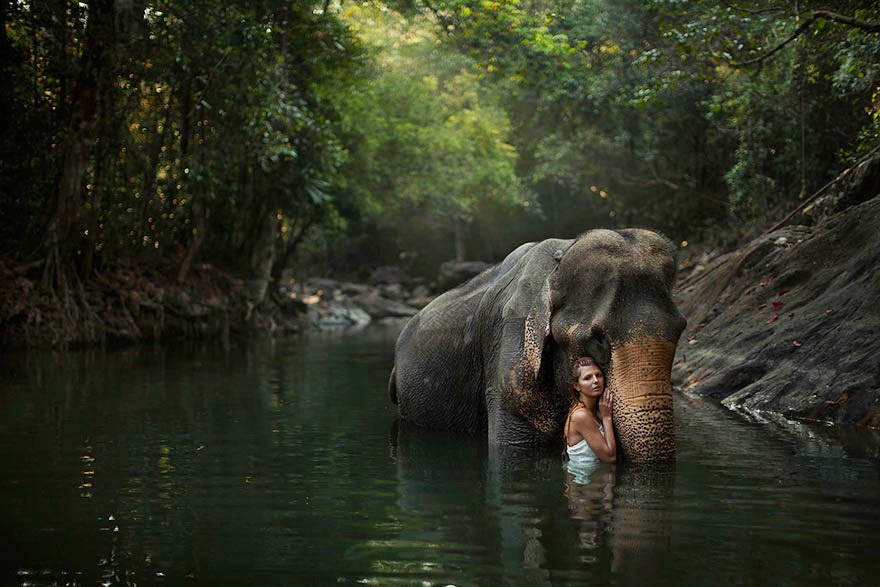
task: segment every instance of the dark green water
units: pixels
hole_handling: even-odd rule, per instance
[[[8,355],[0,359],[0,537],[0,583],[18,585],[349,585],[540,585],[875,584],[880,574],[880,467],[875,460],[852,455],[875,450],[860,440],[849,453],[803,426],[780,421],[750,422],[710,403],[680,395],[676,399],[678,463],[671,467],[603,466],[592,473],[590,485],[574,484],[554,454],[490,454],[483,439],[399,427],[386,391],[394,333],[372,329],[355,336],[257,344],[224,350],[219,346],[174,346],[109,352],[33,353]]]

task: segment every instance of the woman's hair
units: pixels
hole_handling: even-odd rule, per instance
[[[602,370],[598,363],[591,356],[583,356],[573,362],[570,373],[569,385],[573,399],[576,403],[579,399],[579,394],[576,388],[576,384],[578,379],[580,368],[588,366],[595,366],[601,370]]]
[[[582,367],[591,366],[591,365],[595,366],[601,370],[601,368],[598,364],[592,357],[588,356],[582,356],[573,362],[570,373],[571,377],[570,378],[572,384],[576,383],[579,373],[579,369]]]

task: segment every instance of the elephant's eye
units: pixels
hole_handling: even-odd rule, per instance
[[[601,346],[605,346],[607,342],[606,337],[603,331],[599,328],[594,326],[591,330],[591,334],[593,339],[597,345]]]

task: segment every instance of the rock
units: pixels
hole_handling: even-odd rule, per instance
[[[372,290],[372,287],[366,284],[355,283],[351,282],[342,282],[340,285],[341,293],[346,296],[355,296],[366,293]]]
[[[412,293],[411,298],[416,299],[429,297],[431,294],[430,289],[427,285],[421,284],[414,288]]]
[[[875,151],[861,159],[858,163],[843,173],[825,188],[822,194],[803,209],[803,216],[818,222],[849,207],[869,200],[880,195],[880,155]]]
[[[381,296],[392,300],[403,301],[409,297],[409,295],[400,283],[393,283],[389,284],[383,284],[379,286],[379,292]]]
[[[437,284],[437,291],[445,291],[454,288],[472,278],[491,266],[490,264],[479,261],[449,261],[444,263],[440,266]]]
[[[674,383],[693,392],[718,398],[731,408],[773,412],[791,417],[824,422],[880,426],[880,351],[877,334],[880,330],[880,314],[876,310],[880,288],[880,240],[875,227],[880,223],[880,196],[823,219],[813,227],[789,226],[757,238],[739,250],[714,258],[700,271],[682,275],[675,291],[678,307],[690,321],[680,341],[673,370]]]
[[[368,283],[372,285],[389,284],[404,284],[409,281],[409,277],[402,269],[396,266],[381,266],[373,271],[368,279]]]
[[[355,329],[360,329],[368,325],[371,321],[371,317],[362,309],[354,305],[346,303],[329,302],[312,306],[309,311],[309,322],[315,328],[320,330]]]
[[[408,304],[417,308],[422,308],[428,305],[437,296],[432,296],[429,288],[425,285],[418,285],[413,291],[410,298],[406,300]]]
[[[382,296],[376,291],[371,291],[352,298],[352,302],[365,311],[373,319],[377,320],[388,317],[409,317],[415,315],[418,311],[418,309],[399,301],[386,298]]]

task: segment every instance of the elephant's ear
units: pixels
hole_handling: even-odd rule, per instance
[[[499,354],[499,373],[501,385],[501,404],[504,409],[528,420],[538,429],[551,433],[555,422],[552,418],[546,422],[547,414],[544,394],[539,393],[538,380],[545,343],[550,334],[551,302],[551,290],[549,282],[546,278],[538,282],[521,279],[516,291],[504,307],[501,346]]]

